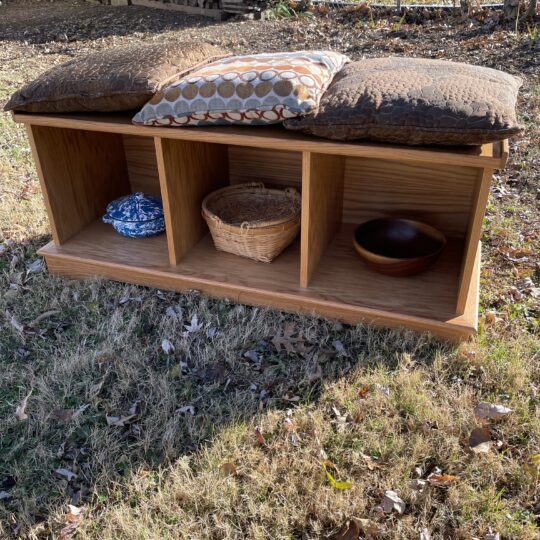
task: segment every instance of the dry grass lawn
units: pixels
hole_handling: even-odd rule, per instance
[[[512,143],[509,167],[496,176],[485,224],[481,306],[483,320],[478,337],[458,348],[412,333],[349,326],[214,300],[194,292],[179,294],[103,281],[78,282],[49,276],[35,253],[50,234],[24,130],[3,113],[0,121],[0,538],[161,539],[298,539],[335,538],[448,539],[494,538],[531,540],[539,537],[540,494],[536,454],[540,453],[539,223],[540,119],[540,47],[533,31],[515,35],[475,18],[471,24],[439,20],[391,29],[396,20],[365,21],[354,13],[279,21],[211,23],[199,19],[134,7],[108,8],[80,2],[9,2],[0,7],[0,104],[20,85],[48,67],[83,52],[138,40],[159,41],[200,37],[238,52],[332,46],[356,58],[397,54],[453,58],[505,69],[524,78],[519,111],[527,131]],[[511,408],[500,420],[480,419],[473,411],[481,401]],[[469,449],[471,430],[483,427],[490,431],[480,453]],[[278,350],[272,338],[294,327],[293,352]],[[380,507],[388,489],[405,502],[386,514]],[[348,489],[338,489],[325,474],[323,464],[335,480],[349,482]]]

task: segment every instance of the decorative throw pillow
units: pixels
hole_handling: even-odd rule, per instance
[[[504,139],[519,132],[521,128],[517,122],[515,108],[518,91],[521,84],[520,79],[506,73],[488,68],[446,61],[410,58],[378,58],[350,63],[337,75],[324,96],[316,113],[310,116],[285,122],[287,128],[326,138],[341,140],[369,139],[397,144],[438,144],[449,145],[478,144]]]
[[[194,72],[157,93],[132,120],[136,123],[151,125],[192,126],[223,124],[266,124],[280,122],[284,119],[301,115],[316,109],[322,95],[335,75],[349,59],[344,55],[328,51],[299,51],[301,52],[262,54],[230,57],[210,64]]]
[[[228,55],[224,51],[209,44],[198,42],[175,42],[162,44],[144,44],[123,48],[101,51],[73,59],[49,70],[16,92],[5,106],[5,110],[12,110],[39,113],[56,113],[82,111],[120,111],[140,108],[153,94],[165,85],[208,62]]]

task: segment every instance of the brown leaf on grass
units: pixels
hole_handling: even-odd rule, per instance
[[[494,311],[486,311],[483,316],[483,321],[484,319],[485,323],[495,324],[503,321],[502,317],[498,317],[496,312]]]
[[[509,408],[502,405],[488,403],[486,402],[481,402],[474,408],[474,414],[479,418],[484,419],[495,420],[499,420],[505,417],[509,414],[513,412],[513,410]]]
[[[56,418],[61,421],[65,423],[68,423],[71,419],[73,415],[74,411],[69,409],[54,409],[51,414]]]
[[[259,428],[257,427],[255,427],[254,432],[257,443],[261,446],[265,446],[266,445],[266,441]]]
[[[478,427],[473,429],[470,435],[469,440],[469,446],[471,450],[475,453],[487,453],[491,450],[492,444],[491,433],[489,429],[484,427]]]
[[[287,323],[282,331],[277,333],[272,339],[271,342],[279,353],[284,350],[289,354],[300,353],[304,353],[309,351],[301,337],[293,337],[297,331],[294,324],[290,323]]]
[[[220,473],[224,476],[235,476],[238,474],[236,465],[232,462],[227,462],[220,465]]]
[[[361,533],[361,530],[358,522],[354,517],[353,519],[347,520],[338,531],[330,537],[330,540],[358,540]]]
[[[430,485],[438,487],[446,487],[454,482],[460,478],[453,475],[432,473],[427,477],[427,481]]]
[[[526,262],[529,258],[532,253],[532,250],[528,248],[512,248],[508,246],[499,246],[498,251],[509,260],[513,262]]]
[[[69,511],[66,515],[66,524],[60,532],[58,538],[60,540],[67,540],[74,535],[82,520],[84,515],[84,509],[69,504]]]
[[[53,410],[51,414],[56,418],[64,422],[64,423],[68,423],[72,420],[77,418],[82,415],[83,412],[91,405],[85,404],[80,407],[76,410],[68,409],[57,409]]]
[[[25,411],[26,411],[27,404],[30,397],[32,394],[33,390],[32,388],[29,392],[23,399],[15,411],[15,416],[19,421],[23,421],[29,418],[28,417],[28,416]]]
[[[357,392],[360,399],[365,399],[367,396],[370,390],[370,386],[367,385],[360,389],[357,389]]]

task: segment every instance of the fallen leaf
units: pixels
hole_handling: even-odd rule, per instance
[[[369,519],[364,519],[356,519],[360,527],[361,531],[367,540],[372,540],[383,537],[385,531],[382,526],[373,521]]]
[[[321,462],[326,475],[326,477],[331,486],[339,490],[344,490],[349,489],[353,487],[353,483],[346,481],[337,481],[327,469],[327,466],[325,462]]]
[[[107,415],[106,418],[107,424],[110,426],[119,427],[123,427],[135,421],[137,414],[127,414],[129,415],[121,416]]]
[[[370,390],[370,387],[367,385],[361,389],[357,389],[357,392],[360,399],[365,399],[367,396]]]
[[[70,504],[69,506],[68,504],[69,510],[69,511],[66,515],[66,521],[70,523],[72,523],[79,522],[82,517],[84,513],[84,509],[75,506]]]
[[[20,421],[24,421],[24,420],[28,419],[28,416],[25,411],[26,411],[27,404],[30,397],[32,395],[33,389],[31,389],[27,395],[23,399],[20,404],[16,409],[15,414],[16,418]]]
[[[253,350],[247,350],[243,355],[243,357],[248,359],[255,363],[259,363],[259,356],[257,352]]]
[[[428,433],[432,431],[433,430],[437,430],[438,428],[438,423],[435,421],[425,421],[423,425],[423,431],[424,433]]]
[[[182,334],[185,336],[189,335],[190,333],[194,333],[198,331],[202,328],[202,324],[199,324],[197,314],[194,314],[189,325],[184,325],[185,330],[187,331]]]
[[[43,259],[37,259],[30,264],[27,271],[27,274],[36,273],[42,271],[44,268],[44,264]]]
[[[195,414],[195,410],[193,406],[191,405],[187,405],[189,406],[184,406],[179,408],[175,411],[176,413],[185,414],[191,414],[193,417]]]
[[[67,540],[74,535],[82,520],[84,515],[84,509],[69,504],[69,511],[66,515],[66,524],[60,532],[58,538],[60,540]]]
[[[59,420],[63,421],[64,423],[68,423],[71,419],[73,415],[74,411],[73,410],[65,409],[54,409],[51,414],[56,418]]]
[[[378,390],[386,396],[389,396],[390,394],[390,389],[387,387],[377,383],[374,385],[377,390]]]
[[[384,513],[391,513],[394,511],[400,514],[403,514],[406,508],[406,504],[397,494],[397,493],[391,490],[387,490],[381,503],[380,506]]]
[[[419,539],[420,540],[431,540],[431,537],[429,532],[427,528],[424,527],[420,532]]]
[[[488,533],[484,536],[484,540],[500,540],[500,534],[497,532],[493,532],[495,533]]]
[[[68,482],[77,477],[77,475],[70,470],[65,468],[59,468],[54,471],[57,475],[67,479]]]
[[[256,439],[257,443],[261,446],[265,446],[266,445],[266,441],[259,428],[257,427],[255,427],[254,432]]]
[[[346,412],[343,416],[337,407],[333,406],[332,405],[332,410],[338,421],[338,422],[342,423],[346,423],[347,419],[347,415]]]
[[[459,479],[457,476],[446,474],[442,474],[432,473],[427,477],[427,481],[428,481],[430,485],[440,487],[445,487],[449,485]]]
[[[235,464],[231,462],[225,462],[227,463],[223,463],[220,467],[220,471],[223,476],[236,476],[237,474],[237,468]]]
[[[477,417],[482,419],[499,420],[503,418],[509,414],[513,412],[513,410],[509,408],[502,405],[488,403],[486,402],[481,402],[474,408],[474,413]]]
[[[88,395],[90,399],[95,399],[100,393],[104,385],[105,381],[107,377],[107,374],[105,374],[102,379],[95,384],[91,386],[88,392]]]
[[[175,349],[173,344],[167,339],[163,339],[161,345],[162,350],[167,354],[167,355],[173,353]]]
[[[336,340],[333,344],[336,351],[340,356],[349,356],[349,355],[345,348],[340,340]]]
[[[492,446],[491,433],[489,429],[484,427],[478,427],[473,429],[470,435],[469,442],[469,446],[472,451],[476,453],[486,453],[490,451]]]
[[[486,311],[483,316],[485,322],[488,323],[495,324],[500,322],[504,320],[496,315],[498,314],[494,311]]]
[[[427,480],[419,479],[412,479],[409,484],[411,488],[412,489],[420,493],[422,493],[428,484]]]
[[[361,533],[360,525],[355,518],[348,520],[342,525],[339,531],[331,536],[329,540],[358,540]]]
[[[60,311],[56,310],[50,310],[43,313],[38,316],[31,322],[30,323],[30,327],[34,327],[44,320],[60,313]]]
[[[293,337],[296,332],[295,326],[291,323],[287,323],[282,331],[277,333],[272,339],[271,342],[278,352],[285,350],[289,354],[293,354],[297,352],[305,352],[306,348],[302,339],[298,337]]]

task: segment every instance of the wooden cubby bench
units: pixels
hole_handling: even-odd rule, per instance
[[[50,220],[53,241],[41,249],[51,273],[81,278],[96,276],[167,289],[196,289],[241,303],[264,305],[289,311],[318,314],[351,323],[366,321],[383,326],[399,326],[430,331],[448,339],[460,339],[476,331],[480,258],[481,229],[493,170],[504,166],[508,155],[507,141],[475,147],[430,148],[358,143],[343,143],[300,135],[277,127],[160,128],[131,125],[129,115],[54,115],[14,114],[15,120],[26,124]],[[200,212],[204,195],[226,184],[260,180],[271,186],[293,186],[302,191],[301,237],[271,264],[259,263],[215,250]],[[380,216],[412,217],[442,229],[449,241],[440,259],[426,272],[415,277],[393,278],[370,271],[356,253],[351,242],[355,224]],[[147,239],[126,239],[100,220],[108,201],[134,191],[161,194],[164,204],[167,234]]]

